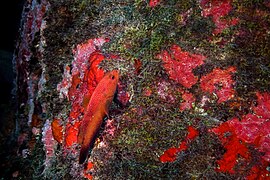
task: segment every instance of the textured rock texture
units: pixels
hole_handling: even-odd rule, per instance
[[[6,168],[5,178],[83,179],[261,179],[269,179],[270,130],[270,82],[270,4],[268,0],[254,1],[222,0],[189,0],[185,1],[169,0],[152,1],[144,0],[129,1],[109,0],[49,0],[30,0],[25,4],[19,38],[15,55],[17,78],[17,110],[14,153],[10,155],[11,160],[3,164]],[[121,73],[114,102],[110,107],[110,116],[106,118],[89,153],[87,162],[83,165],[78,164],[79,147],[77,137],[80,126],[93,92],[105,73],[117,69]]]

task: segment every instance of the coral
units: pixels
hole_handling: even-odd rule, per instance
[[[90,171],[93,169],[94,165],[92,162],[88,162],[86,168],[84,170],[84,177],[88,179],[93,179],[93,176],[92,176]]]
[[[182,111],[187,110],[192,108],[192,103],[196,102],[195,101],[195,98],[192,93],[184,92],[182,95],[183,102],[181,103],[179,109],[180,107],[180,111]]]
[[[223,172],[235,173],[234,169],[233,169],[237,163],[239,156],[248,160],[250,159],[250,153],[249,153],[245,143],[241,143],[237,137],[234,128],[230,127],[228,122],[222,123],[219,127],[211,129],[210,132],[214,132],[219,138],[223,144],[227,151],[226,152],[223,156],[223,158],[217,161],[217,162],[219,166],[216,170]]]
[[[218,103],[221,103],[226,101],[234,97],[235,91],[233,88],[234,82],[232,78],[232,73],[235,73],[236,70],[235,67],[229,67],[229,68],[225,70],[219,69],[221,68],[216,68],[210,73],[200,78],[200,85],[201,89],[205,92],[214,93],[218,96]]]
[[[158,3],[159,5],[161,0],[150,0],[149,2],[149,6],[152,7],[154,7],[158,5]]]
[[[66,65],[65,69],[64,67],[64,72],[62,77],[63,79],[57,86],[57,90],[58,90],[60,94],[59,96],[61,99],[65,97],[69,99],[69,95],[68,93],[71,86],[71,84],[72,80],[76,77],[72,77],[70,73],[71,73],[70,70],[71,69],[70,66]],[[73,84],[75,84],[74,82]]]
[[[241,122],[238,118],[234,118],[228,121],[229,125],[234,128],[238,138],[244,142],[253,144],[257,146],[260,151],[264,153],[263,159],[266,161],[270,162],[270,136],[269,138],[270,130],[270,121],[269,123],[270,115],[270,94],[268,93],[257,93],[258,102],[257,106],[253,107],[254,114],[248,114],[243,116],[241,120]]]
[[[265,161],[261,161],[261,163],[259,165],[255,166],[252,167],[250,171],[250,174],[245,178],[248,180],[264,180],[269,179],[269,170],[267,170],[267,169],[269,162]]]
[[[190,88],[197,82],[198,78],[193,74],[192,70],[198,66],[202,65],[206,57],[202,55],[196,54],[191,54],[182,50],[179,46],[175,45],[171,45],[170,52],[166,51],[161,52],[158,56],[158,58],[162,60],[164,64],[163,65],[168,74],[169,74],[170,78],[181,84],[186,88]]]
[[[34,0],[26,8],[31,13],[25,18],[27,27],[22,34],[23,41],[18,46],[18,54],[22,59],[18,60],[20,74],[18,83],[20,94],[26,94],[18,104],[24,111],[18,113],[18,117],[27,118],[33,127],[29,128],[35,139],[39,138],[42,124],[44,124],[42,139],[46,156],[45,161],[46,165],[53,163],[43,175],[48,179],[62,178],[67,179],[84,177],[91,179],[253,179],[267,179],[269,175],[270,144],[269,133],[269,65],[269,39],[269,3],[258,1],[251,3],[234,0],[169,1],[155,0],[119,1],[115,0],[77,1],[68,0],[64,1],[51,0],[50,10],[44,14],[48,6],[39,6],[45,2]],[[118,94],[114,99],[120,102],[120,106],[115,105],[111,114],[113,118],[106,121],[106,125],[101,128],[99,139],[93,148],[89,160],[84,167],[78,165],[78,152],[77,136],[79,127],[93,92],[105,71],[117,68],[121,73],[121,81],[118,85]],[[31,157],[42,164],[31,169],[27,165],[29,172],[26,176],[32,173],[39,177],[44,168],[36,169],[43,166],[44,156],[35,156],[34,146],[28,133],[21,133],[18,153],[23,152],[23,159],[33,165]],[[13,168],[14,176],[24,176],[24,172]],[[228,42],[221,48],[215,42]],[[35,91],[38,85],[44,91]],[[31,69],[22,63],[31,64]],[[19,121],[21,123],[26,126],[27,122]],[[40,36],[42,42],[36,42]],[[34,56],[36,50],[40,56]],[[45,14],[47,23],[42,18]],[[44,48],[40,52],[38,46]],[[38,31],[44,28],[43,33]]]
[[[199,134],[199,133],[194,127],[190,126],[188,128],[188,133],[185,139],[180,144],[178,148],[172,147],[165,151],[159,158],[160,162],[164,163],[167,162],[171,162],[175,161],[179,152],[187,150],[188,146],[190,142],[191,141],[195,139]]]
[[[223,18],[225,17],[231,12],[232,8],[232,1],[230,0],[224,0],[220,1],[216,0],[202,0],[200,4],[202,8],[202,16],[206,17],[211,16],[214,23],[215,23],[216,27],[212,33],[215,35],[219,34],[225,29],[231,26],[235,26],[238,23],[239,19],[237,18],[233,18],[230,20]]]
[[[254,114],[247,114],[242,117],[241,122],[238,118],[234,118],[220,125],[219,127],[211,129],[210,131],[218,135],[219,138],[222,142],[227,150],[222,159],[217,161],[219,166],[218,171],[224,172],[235,173],[234,167],[236,166],[238,161],[239,155],[247,162],[251,161],[252,156],[247,147],[247,144],[251,144],[258,148],[264,155],[261,156],[260,162],[262,162],[262,165],[253,166],[250,172],[250,176],[247,176],[248,179],[259,178],[265,178],[268,173],[265,169],[268,163],[264,163],[270,161],[269,133],[270,135],[269,129],[270,125],[268,121],[270,117],[269,114],[270,110],[269,106],[270,94],[268,93],[257,93],[258,105],[253,107]]]

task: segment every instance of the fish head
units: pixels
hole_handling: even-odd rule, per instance
[[[107,92],[105,93],[109,96],[113,96],[115,94],[117,86],[119,79],[119,72],[118,70],[114,70],[112,71],[111,71],[105,74],[105,77],[104,75],[103,80],[107,83],[105,83],[107,87],[106,90]]]

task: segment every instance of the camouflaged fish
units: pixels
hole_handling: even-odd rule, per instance
[[[81,147],[79,158],[79,162],[80,164],[84,163],[87,157],[90,146],[94,143],[95,137],[99,130],[102,124],[104,118],[109,116],[108,112],[116,91],[119,78],[119,74],[117,70],[113,70],[113,71],[106,73],[99,83],[98,84],[93,93],[90,100],[86,110],[80,127],[78,139],[78,143],[82,146]]]

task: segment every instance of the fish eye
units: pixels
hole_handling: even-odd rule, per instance
[[[113,74],[111,78],[112,78],[112,81],[115,77]]]

